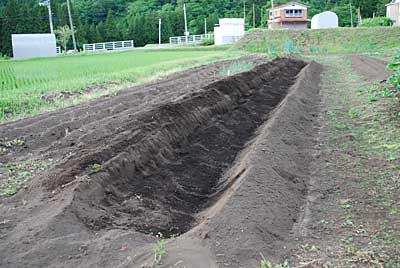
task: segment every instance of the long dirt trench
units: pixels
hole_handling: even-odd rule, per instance
[[[35,142],[31,155],[57,158],[56,165],[35,177],[26,189],[22,190],[14,197],[1,199],[0,214],[5,223],[0,232],[0,267],[144,267],[152,265],[152,246],[157,239],[155,235],[160,234],[168,240],[167,253],[160,267],[250,267],[259,265],[260,253],[275,259],[285,254],[289,248],[292,231],[300,216],[307,191],[307,181],[317,129],[319,75],[321,66],[313,62],[309,64],[299,60],[283,58],[258,65],[253,70],[215,81],[195,91],[156,106],[152,109],[126,114],[122,111],[97,120],[101,125],[92,140],[87,141],[87,136],[93,133],[93,121],[90,128],[76,127],[74,132],[63,135],[38,151]],[[0,132],[9,133],[10,124],[6,124]],[[73,148],[65,154],[67,146]],[[61,117],[56,112],[52,117]],[[53,134],[45,131],[44,136]]]

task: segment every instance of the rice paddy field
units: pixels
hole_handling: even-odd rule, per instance
[[[228,57],[225,49],[190,48],[174,50],[138,50],[122,52],[62,56],[54,58],[43,58],[19,61],[7,60],[0,60],[0,121],[5,121],[57,108],[79,102],[86,99],[114,92],[131,84],[137,84],[170,73],[198,65],[205,64]]]

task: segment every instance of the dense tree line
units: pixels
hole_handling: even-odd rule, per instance
[[[163,25],[162,30],[163,42],[167,41],[170,36],[184,35],[183,2],[187,2],[189,31],[193,34],[199,34],[204,33],[204,20],[207,19],[207,31],[212,31],[219,18],[226,17],[243,17],[243,0],[72,0],[72,11],[78,43],[80,47],[85,43],[101,42],[133,39],[136,46],[142,46],[146,44],[158,42],[158,19],[162,17]],[[11,55],[11,33],[44,33],[49,32],[48,14],[46,8],[38,5],[38,0],[1,0],[0,5],[0,53]],[[309,17],[324,10],[332,10],[339,15],[341,26],[350,26],[350,1],[351,1],[356,22],[357,12],[359,7],[363,17],[381,16],[385,15],[385,6],[390,0],[302,0],[301,2],[310,5]],[[270,0],[246,0],[246,19],[248,28],[252,28],[253,18],[253,2],[255,6],[256,27],[266,26],[268,15],[268,9],[271,4]],[[51,0],[55,28],[61,26],[68,25],[67,9],[65,0]],[[276,4],[288,2],[288,0],[275,0]]]

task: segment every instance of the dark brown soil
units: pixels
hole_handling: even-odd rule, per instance
[[[140,267],[152,259],[151,245],[156,240],[155,234],[160,233],[165,237],[182,235],[169,241],[168,254],[163,260],[164,266],[187,267],[249,267],[258,263],[260,251],[276,259],[287,251],[287,238],[300,213],[307,188],[308,167],[316,134],[314,128],[318,107],[318,87],[320,66],[293,59],[279,59],[265,63],[261,58],[246,58],[259,65],[250,71],[225,78],[219,77],[221,67],[228,62],[205,66],[181,73],[150,84],[125,91],[115,97],[106,97],[82,105],[0,126],[0,135],[10,140],[19,139],[24,140],[24,146],[16,147],[0,159],[1,162],[40,159],[54,159],[55,165],[34,177],[29,185],[13,197],[0,199],[0,267]]]

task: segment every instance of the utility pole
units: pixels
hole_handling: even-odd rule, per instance
[[[354,26],[353,17],[353,13],[351,0],[350,1],[350,13],[351,25],[352,29]]]
[[[72,16],[71,13],[70,2],[71,1],[67,0],[67,8],[69,17],[71,32],[72,30],[72,37],[74,49],[75,52],[77,52],[77,48],[75,36],[75,32],[73,24]]]
[[[205,21],[204,28],[204,34],[207,34],[207,18],[205,18],[204,23]]]
[[[186,43],[188,42],[188,38],[189,32],[188,34],[187,20],[186,5],[186,3],[184,3],[183,6],[184,11],[184,15],[185,31],[185,37]]]
[[[271,7],[274,8],[274,0],[271,0]]]
[[[243,0],[243,11],[244,21],[246,24],[246,0]]]
[[[253,3],[253,28],[257,27],[256,26],[256,20],[255,7],[255,3]]]
[[[261,17],[260,22],[260,27],[263,27],[264,26],[263,15],[263,7],[261,7],[261,15],[260,19]]]
[[[163,19],[159,18],[159,48],[161,48],[161,32],[162,20]]]
[[[46,0],[41,2],[40,1],[39,6],[46,6],[48,9],[49,17],[50,33],[53,34],[54,34],[53,23],[52,17],[51,4],[50,0]]]

